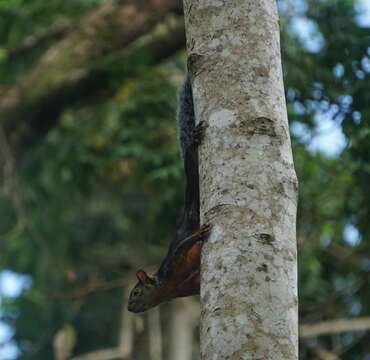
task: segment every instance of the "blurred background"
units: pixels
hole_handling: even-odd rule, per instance
[[[138,268],[155,270],[163,257],[181,211],[184,188],[184,177],[177,144],[175,115],[178,89],[182,81],[186,62],[184,28],[181,8],[175,3],[151,8],[145,1],[61,0],[0,0],[0,359],[107,360],[111,359],[158,360],[199,360],[198,327],[199,306],[197,298],[178,300],[142,315],[132,315],[126,312],[127,294]],[[361,331],[337,331],[335,323],[325,335],[309,334],[301,337],[300,359],[370,359],[370,222],[370,0],[287,0],[279,2],[282,53],[286,93],[296,169],[300,183],[298,222],[300,320],[303,325],[338,319],[358,319]]]

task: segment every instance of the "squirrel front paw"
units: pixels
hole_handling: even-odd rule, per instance
[[[194,145],[199,146],[204,138],[205,132],[208,126],[204,121],[200,121],[196,126],[193,131],[193,138],[192,138]]]
[[[212,228],[212,225],[210,224],[203,224],[200,229],[194,234],[197,238],[197,241],[201,241],[203,242],[207,240],[209,236],[210,232]]]

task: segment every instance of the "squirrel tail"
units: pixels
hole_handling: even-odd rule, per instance
[[[188,147],[191,143],[195,126],[195,119],[193,101],[193,97],[191,83],[189,74],[187,74],[181,91],[179,95],[179,104],[177,117],[178,125],[178,134],[182,157],[184,158]]]

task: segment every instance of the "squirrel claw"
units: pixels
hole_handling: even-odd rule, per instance
[[[199,229],[198,238],[199,236],[199,241],[201,241],[203,242],[207,240],[209,235],[212,228],[212,225],[210,224],[204,224],[206,225],[201,225],[203,226]]]
[[[204,121],[200,121],[194,129],[193,132],[193,141],[196,146],[200,145],[203,139],[205,132],[205,131],[208,126]]]

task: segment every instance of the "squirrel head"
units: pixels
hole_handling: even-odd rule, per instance
[[[138,313],[143,312],[159,304],[158,295],[159,284],[156,277],[147,273],[143,270],[139,270],[136,274],[138,281],[132,290],[129,297],[128,306],[128,310],[131,312]]]

